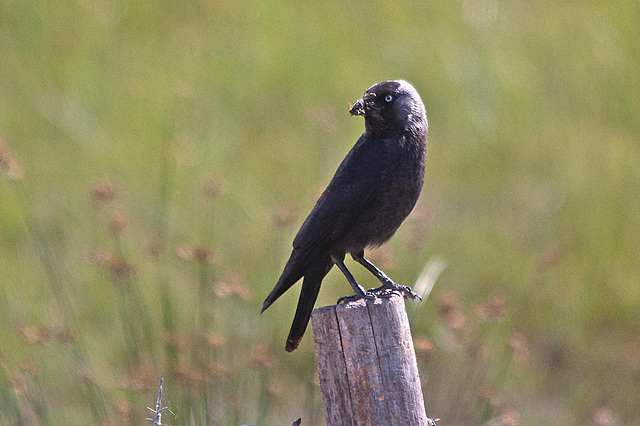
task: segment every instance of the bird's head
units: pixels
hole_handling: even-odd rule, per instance
[[[427,126],[425,107],[418,93],[411,84],[403,80],[392,80],[378,83],[370,87],[364,94],[350,109],[351,115],[363,115],[365,119],[365,124],[367,131],[405,131],[409,130],[426,132]]]

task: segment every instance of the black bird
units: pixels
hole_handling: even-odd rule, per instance
[[[304,277],[296,312],[286,344],[286,350],[290,352],[298,347],[309,321],[323,279],[335,264],[345,276],[356,294],[340,300],[350,300],[362,298],[388,297],[392,293],[400,293],[406,298],[420,298],[409,287],[396,284],[364,257],[364,248],[380,246],[390,239],[416,204],[423,185],[425,167],[427,124],[426,112],[420,97],[411,84],[402,80],[380,82],[369,88],[350,110],[351,115],[364,115],[365,131],[340,165],[331,181],[302,225],[293,242],[293,251],[276,285],[263,303],[262,312],[294,284]],[[383,286],[366,292],[355,280],[344,264],[346,252],[377,277]]]

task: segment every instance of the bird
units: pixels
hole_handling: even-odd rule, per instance
[[[349,112],[353,116],[363,116],[365,130],[342,162],[328,185],[305,220],[293,241],[293,249],[281,275],[273,289],[263,302],[261,314],[285,292],[302,279],[302,286],[293,322],[284,349],[289,353],[297,348],[307,327],[323,280],[335,264],[343,274],[356,294],[341,298],[338,302],[348,302],[363,298],[372,300],[398,294],[410,299],[421,299],[410,287],[396,284],[364,256],[365,249],[378,247],[389,240],[416,205],[424,183],[428,125],[425,108],[420,96],[411,84],[403,80],[390,80],[375,84],[366,90],[363,96],[352,105]],[[366,290],[357,282],[343,262],[347,253],[382,283],[377,289]]]

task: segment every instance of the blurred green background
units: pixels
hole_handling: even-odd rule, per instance
[[[285,264],[293,236],[321,190],[362,131],[363,121],[348,116],[349,104],[377,81],[403,77],[414,84],[427,106],[430,127],[426,185],[417,208],[390,242],[370,257],[399,283],[422,285],[435,285],[424,303],[407,302],[429,414],[445,425],[586,425],[640,424],[640,24],[638,1],[512,1],[482,0],[410,2],[72,1],[0,1],[0,424],[141,424],[156,397],[159,377],[163,377],[166,424],[289,424],[301,416],[305,425],[324,424],[310,329],[298,352],[284,353],[284,343],[298,296],[297,287],[260,317],[260,306]],[[350,290],[340,272],[330,272],[317,305],[331,304]],[[374,278],[349,261],[362,285],[374,287]]]

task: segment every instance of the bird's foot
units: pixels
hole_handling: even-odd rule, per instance
[[[389,298],[394,295],[398,295],[403,297],[406,299],[418,300],[422,301],[421,296],[413,291],[411,287],[397,284],[390,280],[385,282],[382,286],[368,291],[376,296],[383,298]]]
[[[375,301],[377,297],[378,296],[371,291],[363,291],[362,294],[356,294],[349,296],[342,297],[338,300],[336,304],[340,304],[343,303],[345,304],[362,299],[371,300],[371,301]]]

